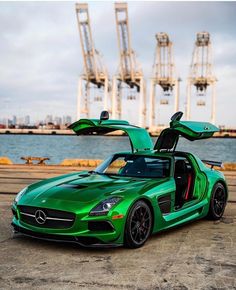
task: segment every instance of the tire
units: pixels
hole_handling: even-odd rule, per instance
[[[220,183],[216,183],[214,187],[213,188],[211,196],[209,211],[207,217],[212,220],[218,220],[223,216],[227,201],[227,193],[225,187]]]
[[[148,205],[143,201],[137,201],[131,208],[130,210],[126,221],[124,237],[124,245],[129,248],[138,248],[144,245],[151,233],[153,219],[151,211]]]

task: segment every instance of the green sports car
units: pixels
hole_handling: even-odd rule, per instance
[[[162,131],[154,146],[148,133],[145,129],[130,125],[127,121],[117,120],[109,120],[109,113],[103,110],[100,119],[81,119],[69,126],[79,135],[84,134],[106,134],[120,129],[128,135],[132,150],[128,152],[115,153],[107,159],[93,171],[85,171],[68,174],[45,180],[28,186],[18,193],[12,205],[13,219],[12,224],[14,231],[29,236],[43,239],[74,242],[84,246],[117,246],[124,245],[131,248],[136,248],[142,246],[151,234],[177,226],[187,222],[206,217],[216,220],[222,217],[226,205],[228,194],[226,182],[222,172],[214,170],[213,166],[221,166],[220,162],[201,160],[194,154],[176,151],[176,146],[180,136],[192,141],[211,137],[219,129],[210,123],[200,122],[181,121],[182,112],[178,112],[172,116],[169,128]]]

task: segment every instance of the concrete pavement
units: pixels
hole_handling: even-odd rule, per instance
[[[58,243],[42,241],[20,236],[13,236],[10,225],[11,221],[11,212],[10,207],[15,194],[10,194],[18,191],[28,184],[44,178],[72,171],[78,170],[78,168],[52,167],[45,177],[45,169],[35,166],[31,169],[24,166],[16,168],[5,166],[5,170],[0,169],[0,289],[96,289],[100,290],[113,289],[164,289],[184,289],[202,290],[225,289],[236,289],[236,209],[235,190],[236,186],[235,172],[227,173],[227,178],[230,182],[230,201],[227,206],[224,216],[221,220],[216,222],[205,220],[195,221],[184,226],[154,235],[148,241],[143,248],[130,250],[124,248],[106,249],[85,249],[73,244]]]

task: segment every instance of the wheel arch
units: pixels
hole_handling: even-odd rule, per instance
[[[213,187],[218,183],[222,184],[225,189],[227,197],[227,201],[228,199],[228,187],[226,181],[222,179],[217,180],[214,184]]]
[[[227,204],[228,196],[228,190],[226,181],[224,179],[218,178],[220,179],[215,180],[211,188],[211,195],[209,201],[208,211],[206,217],[211,220],[217,220],[221,218],[223,216],[225,208]],[[226,200],[224,200],[224,207],[220,209],[221,211],[222,212],[218,213],[215,211],[214,204],[213,194],[215,194],[216,191],[219,186],[224,188],[226,196]]]
[[[151,200],[147,199],[149,198],[143,197],[139,197],[141,198],[136,199],[132,204],[129,209],[130,211],[130,209],[133,205],[135,203],[139,201],[142,201],[146,203],[150,209],[151,211],[152,216],[152,220],[151,233],[153,232],[154,222],[155,218],[155,214],[153,206]]]
[[[126,216],[124,230],[123,241],[124,245],[128,246],[130,248],[136,248],[136,246],[130,246],[129,236],[130,235],[126,234],[127,225],[127,221],[131,212],[132,208],[136,203],[141,202],[145,203],[150,210],[152,219],[152,223],[150,229],[149,235],[151,235],[153,231],[154,225],[154,209],[152,204],[152,200],[151,200],[147,197],[139,196],[141,197],[138,197],[130,203],[130,205],[127,211],[127,215]],[[144,244],[146,241],[145,239]]]

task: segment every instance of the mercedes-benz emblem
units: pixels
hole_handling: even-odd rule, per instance
[[[37,210],[35,213],[35,219],[38,224],[44,224],[46,221],[47,217],[45,213],[41,210]]]

